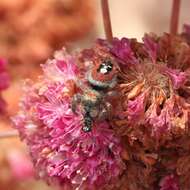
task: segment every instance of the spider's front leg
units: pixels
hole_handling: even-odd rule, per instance
[[[71,108],[74,114],[75,113],[76,115],[76,110],[78,105],[81,103],[82,99],[82,95],[78,93],[74,95],[72,99],[72,103]]]

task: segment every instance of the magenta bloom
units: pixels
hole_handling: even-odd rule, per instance
[[[132,49],[131,44],[131,40],[127,38],[123,38],[120,40],[116,38],[115,37],[112,43],[114,45],[112,46],[111,51],[112,53],[123,61],[130,64],[138,63],[138,59],[136,59],[134,51]]]
[[[135,121],[139,122],[141,119],[141,118],[143,115],[145,107],[144,108],[145,95],[143,94],[141,95],[134,100],[129,100],[127,109],[128,115],[128,120],[131,122],[137,122]]]
[[[5,60],[1,59],[0,60],[0,113],[4,112],[5,110],[6,104],[1,95],[1,91],[5,90],[9,85],[10,81],[10,79],[6,69],[6,66],[7,62]]]
[[[54,59],[49,61],[43,66],[44,74],[38,83],[34,84],[29,82],[25,89],[25,94],[22,100],[20,112],[13,120],[16,127],[19,131],[22,139],[28,144],[33,162],[39,177],[44,179],[51,184],[58,184],[61,186],[67,185],[71,189],[86,189],[87,187],[90,189],[96,188],[101,189],[108,186],[112,187],[114,183],[119,177],[125,167],[121,159],[121,145],[118,137],[115,136],[113,131],[110,126],[106,121],[102,122],[95,122],[91,132],[86,133],[82,130],[83,120],[83,116],[79,109],[76,115],[71,109],[71,103],[74,90],[73,84],[75,84],[77,75],[78,77],[78,68],[76,65],[76,57],[70,56],[64,51],[57,52]]]
[[[160,190],[180,190],[177,177],[172,174],[170,175],[168,175],[163,178],[160,182],[160,188],[161,186]]]

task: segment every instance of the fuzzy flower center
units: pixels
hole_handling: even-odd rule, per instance
[[[135,98],[136,97],[141,93],[145,92],[148,97],[147,102],[151,102],[155,101],[159,104],[162,104],[164,100],[165,100],[170,97],[171,91],[171,81],[170,77],[166,74],[162,66],[163,64],[164,63],[159,63],[155,64],[148,62],[146,62],[142,65],[138,65],[133,71],[133,67],[127,74],[128,75],[126,80],[124,81],[126,82],[120,85],[126,87],[124,92],[130,100]]]

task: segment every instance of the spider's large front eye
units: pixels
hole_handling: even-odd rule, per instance
[[[105,59],[107,60],[103,60],[103,62],[102,62],[97,70],[97,72],[104,74],[107,74],[112,71],[113,67],[113,64],[111,60],[109,59]]]

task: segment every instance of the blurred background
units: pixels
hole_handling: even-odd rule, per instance
[[[104,38],[104,32],[100,4],[100,0],[0,0],[0,57],[3,61],[3,67],[0,66],[0,131],[10,130],[11,124],[9,117],[17,113],[18,109],[18,101],[21,95],[21,89],[22,79],[29,78],[36,80],[38,75],[41,73],[40,64],[44,63],[52,55],[54,51],[64,46],[70,51],[90,46],[96,38]],[[109,0],[113,32],[115,37],[135,37],[140,40],[145,32],[154,32],[158,34],[169,31],[169,25],[172,0],[135,0],[131,1],[123,0]],[[35,175],[26,149],[17,137],[16,138],[0,139],[0,190],[41,190],[56,189],[49,187],[41,181],[37,181],[34,177]],[[190,4],[190,0],[182,0],[180,16],[180,31],[182,28],[182,24],[190,22],[189,8]]]

